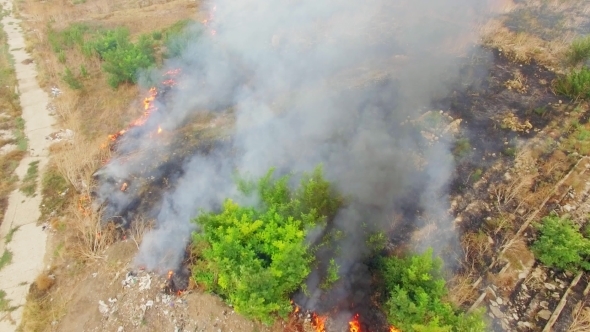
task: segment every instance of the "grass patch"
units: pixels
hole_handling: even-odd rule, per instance
[[[21,192],[30,197],[34,195],[36,191],[37,187],[38,167],[39,161],[34,161],[29,163],[29,167],[20,187]]]
[[[15,121],[15,127],[14,134],[16,142],[17,147],[19,151],[26,151],[28,147],[28,139],[25,134],[24,132],[25,126],[25,121],[21,117],[17,117]]]
[[[590,35],[574,40],[572,44],[566,53],[566,60],[569,65],[575,66],[581,63],[583,63],[590,59]]]
[[[17,226],[10,229],[10,230],[5,237],[5,243],[7,244],[11,242],[14,234],[20,227],[21,226]]]
[[[572,70],[567,74],[557,79],[554,83],[554,89],[556,93],[564,95],[570,97],[574,99],[585,99],[590,98],[590,68],[584,67],[578,70]]]
[[[0,270],[1,270],[11,262],[12,260],[13,255],[11,251],[7,250],[6,249],[1,257],[0,255]]]
[[[0,290],[0,312],[8,312],[13,311],[18,307],[12,306],[10,306],[10,302],[7,298],[6,300],[6,293],[4,290]]]
[[[469,154],[472,148],[469,139],[465,138],[460,138],[462,139],[457,140],[453,149],[453,155],[456,157],[461,158]]]
[[[71,197],[70,190],[70,186],[68,182],[61,174],[56,167],[52,166],[47,169],[43,176],[41,183],[41,187],[42,201],[40,207],[42,217],[47,217],[52,213],[61,211],[66,206],[68,201]]]

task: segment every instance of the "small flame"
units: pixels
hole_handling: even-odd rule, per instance
[[[162,132],[162,128],[159,126],[158,125],[157,133],[160,134]]]
[[[390,332],[401,332],[401,330],[400,330],[394,326],[390,326],[389,331]]]
[[[349,332],[361,332],[361,325],[359,319],[359,314],[355,314],[353,317],[353,318],[349,323]]]
[[[315,330],[315,332],[326,332],[325,326],[326,318],[328,317],[318,315],[315,313],[313,313],[311,323]]]
[[[172,277],[174,273],[171,269],[168,273],[167,279],[170,280]]]
[[[121,187],[120,190],[124,192],[124,190],[125,192],[128,186],[128,183],[126,182],[124,182]]]

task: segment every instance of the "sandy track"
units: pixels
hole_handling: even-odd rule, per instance
[[[23,307],[29,287],[39,273],[43,270],[47,239],[47,234],[36,224],[40,214],[39,207],[41,200],[38,187],[38,193],[33,197],[27,197],[17,189],[10,194],[7,210],[0,228],[0,254],[9,249],[13,254],[12,263],[0,270],[0,289],[6,292],[11,305],[19,308],[8,315],[1,313],[0,332],[15,331],[21,320]],[[1,20],[3,27],[8,36],[8,45],[10,52],[14,58],[22,109],[22,117],[25,121],[25,134],[29,141],[29,153],[21,162],[15,172],[21,180],[26,173],[29,163],[39,160],[40,178],[48,160],[50,142],[44,138],[51,133],[54,122],[47,109],[49,98],[46,92],[41,89],[36,79],[37,73],[34,63],[25,64],[23,61],[31,58],[25,50],[25,41],[20,25],[20,20],[15,18],[12,12]],[[10,229],[20,227],[14,234],[11,242],[7,245],[4,239]],[[3,10],[12,10],[12,2],[8,0],[0,0]]]

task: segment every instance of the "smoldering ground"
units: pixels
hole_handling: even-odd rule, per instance
[[[322,270],[314,271],[308,282],[308,294],[297,296],[298,303],[311,310],[328,310],[342,301],[349,303],[352,287],[365,296],[366,282],[359,286],[357,276],[367,274],[360,264],[367,254],[366,235],[376,231],[396,232],[391,215],[396,211],[403,211],[406,225],[418,222],[417,214],[433,217],[440,233],[421,240],[424,246],[435,245],[438,250],[454,241],[447,209],[446,188],[453,171],[452,137],[443,137],[427,145],[418,128],[403,124],[427,111],[432,100],[448,93],[462,60],[477,38],[476,29],[484,15],[485,1],[458,0],[370,1],[335,0],[320,1],[304,0],[263,1],[259,0],[217,0],[206,2],[203,7],[210,14],[206,24],[194,24],[187,29],[181,54],[167,61],[165,68],[180,68],[182,73],[177,85],[145,127],[158,123],[170,133],[184,126],[195,113],[230,111],[235,120],[230,131],[231,142],[215,153],[200,154],[184,159],[172,185],[154,209],[157,222],[156,229],[146,235],[136,262],[150,268],[164,271],[179,266],[193,226],[190,221],[200,210],[217,209],[224,198],[238,196],[231,175],[234,170],[257,177],[275,166],[280,173],[302,174],[322,162],[325,175],[352,202],[334,219],[333,226],[346,234],[335,246],[341,249],[320,252],[319,262],[335,256],[342,277],[338,287],[326,294],[318,286]],[[146,153],[140,163],[109,163],[102,171],[103,175],[125,178],[139,171],[138,167],[160,157],[154,153]],[[153,141],[145,139],[150,130],[135,127],[135,137],[126,137],[119,142],[118,151],[133,149],[152,149]],[[98,189],[99,198],[120,209],[126,205],[124,198],[114,198],[112,184],[102,181]],[[160,147],[159,154],[169,154],[171,147]],[[153,81],[158,76],[158,72],[150,74]],[[327,303],[326,298],[337,299]]]

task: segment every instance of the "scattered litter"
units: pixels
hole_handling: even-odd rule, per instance
[[[123,326],[119,326],[117,330],[117,332],[123,332],[124,328],[123,330]]]
[[[146,303],[146,307],[150,308],[154,305],[154,301],[150,300],[149,299]]]
[[[64,140],[69,140],[73,139],[74,135],[73,131],[69,129],[62,129],[58,131],[53,133],[52,133],[46,137],[46,139],[51,141],[58,142]]]
[[[129,271],[126,276],[124,280],[122,280],[122,283],[123,287],[127,287],[128,288],[134,285],[138,282],[138,278],[137,278],[136,274],[131,271]]]
[[[146,274],[146,275],[140,278],[139,285],[139,291],[148,290],[151,288],[151,276],[148,274]]]
[[[51,93],[53,97],[57,97],[58,96],[62,93],[60,89],[56,87],[52,87],[51,89]]]
[[[92,277],[95,278],[97,278],[95,277],[99,274],[96,272],[94,273],[92,273]]]

